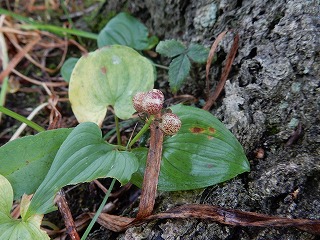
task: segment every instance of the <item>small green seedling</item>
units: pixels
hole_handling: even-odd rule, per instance
[[[175,40],[168,40],[164,41],[160,41],[155,50],[162,55],[171,58],[173,58],[169,66],[169,81],[170,87],[173,93],[176,93],[181,87],[189,73],[191,65],[190,59],[191,60],[197,63],[202,63],[206,62],[208,56],[209,50],[203,46],[198,44],[193,43],[186,47],[182,42]]]
[[[118,14],[108,22],[104,28],[100,31],[98,36],[97,43],[99,48],[109,45],[113,45],[116,44],[128,46],[134,49],[139,50],[145,50],[153,48],[158,42],[158,38],[154,36],[149,37],[149,33],[147,27],[138,20],[132,16],[123,12]]]

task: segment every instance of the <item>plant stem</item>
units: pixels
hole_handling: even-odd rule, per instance
[[[72,27],[73,29],[74,25],[74,24],[70,16],[70,14],[65,4],[65,0],[60,0],[60,3],[63,10],[66,16],[67,16],[68,22],[71,28]],[[81,37],[78,36],[79,43],[82,45],[84,45],[83,41],[82,41]]]
[[[127,120],[126,120],[119,122],[119,127],[121,128],[125,128],[130,126],[138,120],[134,119],[129,119]],[[107,132],[103,137],[103,139],[105,139],[113,135],[116,131],[116,130],[114,127],[113,129]]]
[[[115,119],[115,123],[117,138],[117,144],[120,145],[121,145],[121,137],[119,123],[119,118],[115,115],[114,114]]]
[[[30,127],[39,132],[45,131],[45,129],[40,126],[32,121],[29,120],[21,115],[10,110],[2,106],[0,106],[0,112],[1,112],[17,120],[26,124]]]
[[[105,205],[107,201],[109,196],[110,196],[111,192],[116,181],[115,177],[112,181],[106,194],[94,217],[92,219],[90,223],[85,232],[81,238],[81,240],[85,240],[90,232],[93,226],[97,220]]]
[[[158,126],[159,122],[154,120],[150,127],[150,144],[147,159],[143,182],[142,189],[139,206],[139,211],[137,215],[136,220],[142,219],[151,215],[154,207],[156,196],[159,175],[160,171],[160,166],[162,155],[163,137],[163,133]],[[158,116],[155,117],[160,117],[160,113]]]
[[[73,22],[71,18],[68,10],[63,0],[60,0],[60,4],[63,10],[67,17],[68,22],[70,26],[74,26]]]
[[[156,67],[164,69],[169,70],[169,67],[162,65],[157,64],[155,63],[151,63]]]
[[[152,114],[150,117],[143,127],[131,141],[128,145],[127,148],[131,148],[133,144],[137,142],[141,137],[149,128],[149,127],[153,121],[154,120],[154,116]]]
[[[61,189],[57,194],[56,198],[56,202],[58,206],[58,208],[60,212],[63,217],[63,221],[64,219],[66,229],[68,229],[68,234],[72,240],[80,240],[80,238],[77,232],[75,224],[69,207],[66,199],[64,191]]]

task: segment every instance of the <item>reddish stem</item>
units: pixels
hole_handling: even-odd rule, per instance
[[[147,217],[151,215],[154,207],[157,189],[159,172],[160,172],[160,166],[162,154],[163,132],[159,129],[158,125],[158,121],[154,121],[150,127],[150,145],[147,158],[146,166],[142,188],[139,207],[139,211],[137,215],[136,220],[141,219]],[[160,113],[159,116],[156,116],[156,119],[160,117]]]

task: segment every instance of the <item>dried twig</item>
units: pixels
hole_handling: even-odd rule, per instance
[[[60,190],[57,194],[55,200],[58,206],[58,208],[60,212],[63,217],[67,231],[67,232],[72,240],[80,240],[80,238],[76,230],[76,227],[72,216],[66,200],[65,197],[63,190]]]

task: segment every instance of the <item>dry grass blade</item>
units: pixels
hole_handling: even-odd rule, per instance
[[[61,128],[61,122],[62,116],[58,109],[57,110],[56,106],[58,102],[58,96],[50,95],[50,97],[48,101],[50,105],[48,106],[51,110],[49,120],[50,118],[50,123],[48,129],[49,130],[54,129]]]
[[[231,69],[232,64],[238,49],[239,37],[239,36],[237,33],[235,37],[230,51],[227,56],[226,63],[226,64],[221,75],[220,81],[216,87],[215,91],[211,94],[210,95],[204,107],[202,108],[205,110],[209,110],[217,99],[222,91],[228,76]]]
[[[27,118],[28,120],[32,120],[42,109],[46,107],[49,103],[42,103],[42,104],[35,108],[30,114]],[[24,123],[23,122],[20,126],[12,136],[9,141],[11,141],[17,139],[27,126],[28,125]]]
[[[61,49],[62,52],[60,60],[56,67],[53,69],[45,67],[45,63],[46,54],[42,54],[42,59],[43,59],[42,63],[37,61],[38,57],[36,52],[32,55],[27,52],[23,56],[33,64],[39,68],[43,71],[51,74],[56,72],[60,69],[63,64],[65,60],[68,48],[68,45],[74,45],[82,51],[80,52],[87,53],[87,50],[74,40],[68,40],[67,38],[63,39],[51,33],[43,31],[23,31],[16,29],[20,25],[14,25],[11,21],[4,20],[5,26],[0,28],[0,32],[2,32],[6,35],[8,39],[20,54],[23,54],[24,48],[20,47],[20,42],[30,42],[30,37],[40,37],[39,41],[36,44],[38,48],[46,49],[47,54],[54,49]],[[16,64],[11,67],[11,72],[12,70]],[[0,83],[2,81],[0,77]],[[7,75],[10,73],[6,73]]]
[[[10,73],[15,67],[24,57],[39,41],[41,39],[39,35],[38,35],[21,50],[23,51],[18,52],[10,62],[7,67],[2,73],[1,71],[0,78],[0,83],[2,83],[3,79],[10,74]]]
[[[67,41],[63,41],[59,39],[58,38],[58,43],[42,42],[40,41],[36,44],[39,46],[43,48],[63,48],[63,53],[60,61],[58,65],[55,69],[51,69],[47,68],[40,63],[37,62],[31,55],[27,53],[25,54],[25,58],[27,59],[36,66],[40,68],[40,69],[49,73],[54,73],[59,70],[63,63],[64,62],[68,47],[68,43]],[[15,48],[19,51],[21,51],[23,50],[21,46],[19,45],[18,40],[15,34],[9,32],[5,32],[6,35]],[[22,31],[19,31],[19,35],[20,33]]]
[[[23,79],[31,83],[42,86],[55,87],[61,87],[66,86],[69,84],[66,82],[43,82],[30,78],[26,76],[14,69],[12,69],[12,72]]]
[[[0,32],[7,33],[11,33],[28,36],[35,36],[39,34],[33,31],[32,32],[30,31],[26,32],[26,31],[19,30],[14,28],[14,25],[9,25],[9,24],[6,20],[5,23],[8,23],[6,24],[10,26],[8,27],[0,27]]]
[[[225,32],[220,33],[212,45],[210,49],[209,54],[207,59],[206,68],[206,92],[207,96],[209,96],[210,90],[209,77],[209,73],[213,58],[216,51],[218,45],[224,37],[227,32],[228,31],[223,31]]]

